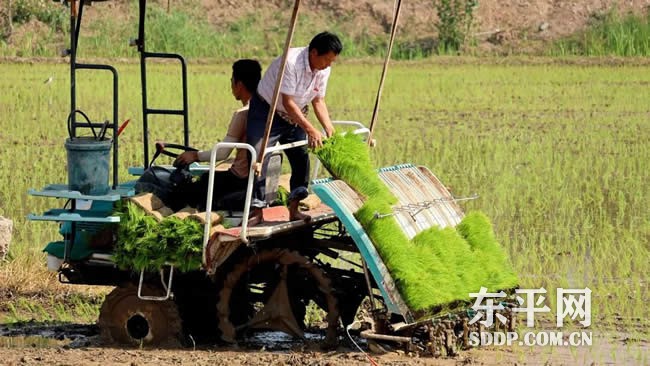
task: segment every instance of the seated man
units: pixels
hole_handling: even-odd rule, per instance
[[[246,142],[248,107],[249,102],[261,78],[261,66],[257,60],[243,59],[235,62],[232,67],[231,90],[235,99],[241,101],[243,107],[235,111],[232,117],[224,142]],[[249,158],[246,150],[237,149],[236,157],[231,167],[226,171],[215,171],[213,202],[218,202],[226,195],[233,192],[243,191],[246,189],[249,172]],[[178,156],[174,163],[174,166],[188,164],[199,161],[204,162],[210,160],[211,151],[187,151]],[[206,172],[200,179],[197,190],[200,195],[198,199],[200,208],[204,206],[208,182],[208,177]],[[226,160],[233,149],[219,149],[216,156],[217,160]]]

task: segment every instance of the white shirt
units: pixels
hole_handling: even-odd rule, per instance
[[[309,65],[309,51],[307,47],[300,48],[290,48],[289,51],[284,76],[280,89],[280,93],[291,96],[299,108],[302,109],[317,97],[324,98],[331,69],[329,67],[323,70],[312,71]],[[257,92],[266,102],[270,104],[279,72],[282,55],[273,61],[265,73],[258,86]],[[282,103],[282,98],[280,97],[276,106],[276,109],[282,112],[287,113]]]

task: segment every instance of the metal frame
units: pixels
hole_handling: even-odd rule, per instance
[[[112,74],[113,82],[113,122],[105,126],[113,129],[113,183],[112,188],[115,189],[119,183],[118,178],[118,161],[119,141],[117,132],[118,130],[118,105],[119,101],[118,96],[118,74],[116,69],[110,65],[100,64],[87,64],[77,63],[77,54],[78,42],[83,14],[84,5],[87,1],[80,1],[79,4],[78,14],[75,14],[76,10],[75,1],[69,3],[71,7],[70,24],[70,49],[66,51],[70,56],[70,76],[71,80],[70,101],[70,118],[74,118],[71,127],[71,137],[76,137],[77,132],[76,128],[100,128],[105,127],[103,123],[94,122],[90,124],[83,122],[77,122],[75,118],[77,90],[76,89],[76,72],[81,69],[90,70],[103,70],[108,71]]]
[[[137,293],[137,297],[142,300],[149,301],[165,301],[169,299],[173,296],[171,289],[172,289],[174,266],[169,264],[170,269],[167,283],[165,283],[164,276],[164,272],[162,268],[160,270],[160,277],[161,283],[163,287],[166,292],[164,296],[154,296],[142,295],[142,289],[144,281],[145,269],[142,269],[140,274]]]
[[[119,183],[118,170],[119,149],[118,126],[118,74],[116,69],[110,65],[98,64],[87,64],[77,63],[77,53],[79,36],[83,15],[83,11],[86,1],[80,1],[78,11],[76,2],[72,0],[69,4],[70,8],[70,49],[66,50],[66,54],[70,56],[70,78],[71,82],[70,97],[69,132],[70,138],[77,138],[77,128],[89,128],[94,130],[94,128],[112,128],[113,132],[113,180],[112,189],[116,189]],[[111,72],[113,81],[113,122],[108,124],[95,122],[84,123],[76,121],[77,108],[76,101],[77,94],[76,83],[76,75],[77,71],[82,69],[91,70],[105,70]],[[75,241],[76,225],[76,220],[72,220],[71,225],[71,233],[70,237],[65,239],[65,244],[64,263],[68,263],[71,251]],[[71,199],[70,212],[76,211],[76,199]]]
[[[211,224],[212,202],[214,191],[214,181],[215,169],[209,169],[208,191],[206,205],[206,222],[204,227],[203,250],[202,262],[205,267],[206,251],[210,235]],[[252,192],[254,179],[255,175],[254,170],[254,164],[250,164],[244,211],[242,223],[242,230],[239,238],[245,243],[249,243],[246,236],[247,224],[247,218],[250,212],[250,206],[252,198]],[[239,148],[248,150],[251,155],[251,161],[255,161],[257,157],[254,147],[246,143],[231,143],[221,142],[215,144],[211,150],[210,163],[210,167],[216,166],[216,154],[219,149],[228,149]]]
[[[143,128],[144,169],[148,168],[149,162],[149,115],[177,115],[183,117],[183,146],[189,146],[189,112],[187,86],[187,67],[185,59],[180,54],[147,52],[145,48],[145,36],[146,0],[139,0],[139,18],[138,37],[134,42],[140,55],[142,94]],[[183,108],[179,110],[165,109],[153,109],[148,107],[146,61],[148,58],[171,59],[175,59],[179,61],[181,65],[183,102]]]
[[[349,211],[335,196],[332,190],[327,187],[327,183],[332,182],[330,178],[314,181],[314,189],[321,201],[333,209],[351,237],[352,237],[361,255],[363,262],[367,267],[368,271],[364,271],[368,283],[370,282],[368,270],[372,276],[384,300],[385,305],[388,312],[400,315],[409,323],[413,322],[415,318],[403,300],[391,276],[368,235],[354,216],[354,213]]]

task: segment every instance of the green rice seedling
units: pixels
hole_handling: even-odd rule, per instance
[[[509,261],[506,253],[503,248],[496,240],[492,226],[485,214],[477,211],[473,211],[466,215],[456,228],[458,232],[470,246],[474,258],[478,258],[477,264],[481,272],[485,274],[485,278],[482,284],[490,290],[494,291],[514,288],[520,283]]]
[[[355,134],[333,135],[316,153],[323,164],[334,176],[345,181],[366,199],[364,204],[355,215],[370,237],[395,280],[407,303],[414,311],[426,311],[457,300],[466,300],[471,292],[476,292],[483,286],[493,290],[511,288],[517,285],[517,279],[502,248],[494,239],[492,228],[484,215],[472,214],[464,219],[458,233],[454,228],[430,228],[420,233],[410,242],[392,216],[378,218],[377,214],[387,214],[392,212],[392,206],[397,200],[379,178],[371,163],[368,146]]]
[[[158,223],[154,217],[147,215],[134,204],[127,203],[119,206],[116,213],[120,218],[120,223],[118,227],[118,243],[114,249],[113,256],[115,261],[121,269],[133,268],[135,270],[140,270],[146,268],[159,269],[164,263],[164,252],[163,258],[159,255],[160,247],[156,246],[151,248],[146,244],[158,241],[156,230]],[[154,253],[152,249],[157,250]]]
[[[326,140],[322,147],[315,151],[320,160],[329,172],[335,177],[343,179],[356,191],[363,196],[376,198],[377,201],[385,203],[389,205],[398,201],[396,199],[385,186],[374,170],[370,157],[368,147],[361,141],[359,136],[352,134],[337,134]]]
[[[200,223],[192,219],[183,220],[176,217],[168,217],[159,222],[153,217],[148,215],[134,204],[127,202],[120,207],[118,213],[121,219],[118,230],[119,239],[114,251],[114,259],[120,268],[139,271],[144,269],[154,271],[159,269],[168,263],[183,271],[198,269],[201,264],[203,230]]]
[[[491,267],[488,258],[475,256],[472,252],[468,243],[458,234],[454,228],[431,228],[418,234],[413,240],[414,244],[423,248],[424,255],[434,255],[438,258],[440,262],[446,264],[445,273],[440,274],[454,279],[453,285],[444,289],[455,300],[467,299],[469,293],[478,291],[481,286],[488,286],[484,275],[486,267]]]
[[[203,231],[202,225],[197,221],[190,219],[184,220],[174,217],[162,219],[159,229],[159,235],[163,240],[167,242],[165,246],[171,252],[169,256],[169,262],[175,264],[178,269],[182,271],[196,270],[201,266]]]

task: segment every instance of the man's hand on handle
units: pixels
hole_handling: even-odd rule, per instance
[[[173,166],[177,166],[188,165],[194,162],[198,161],[198,152],[196,151],[186,151],[179,155],[175,160],[173,164]]]

